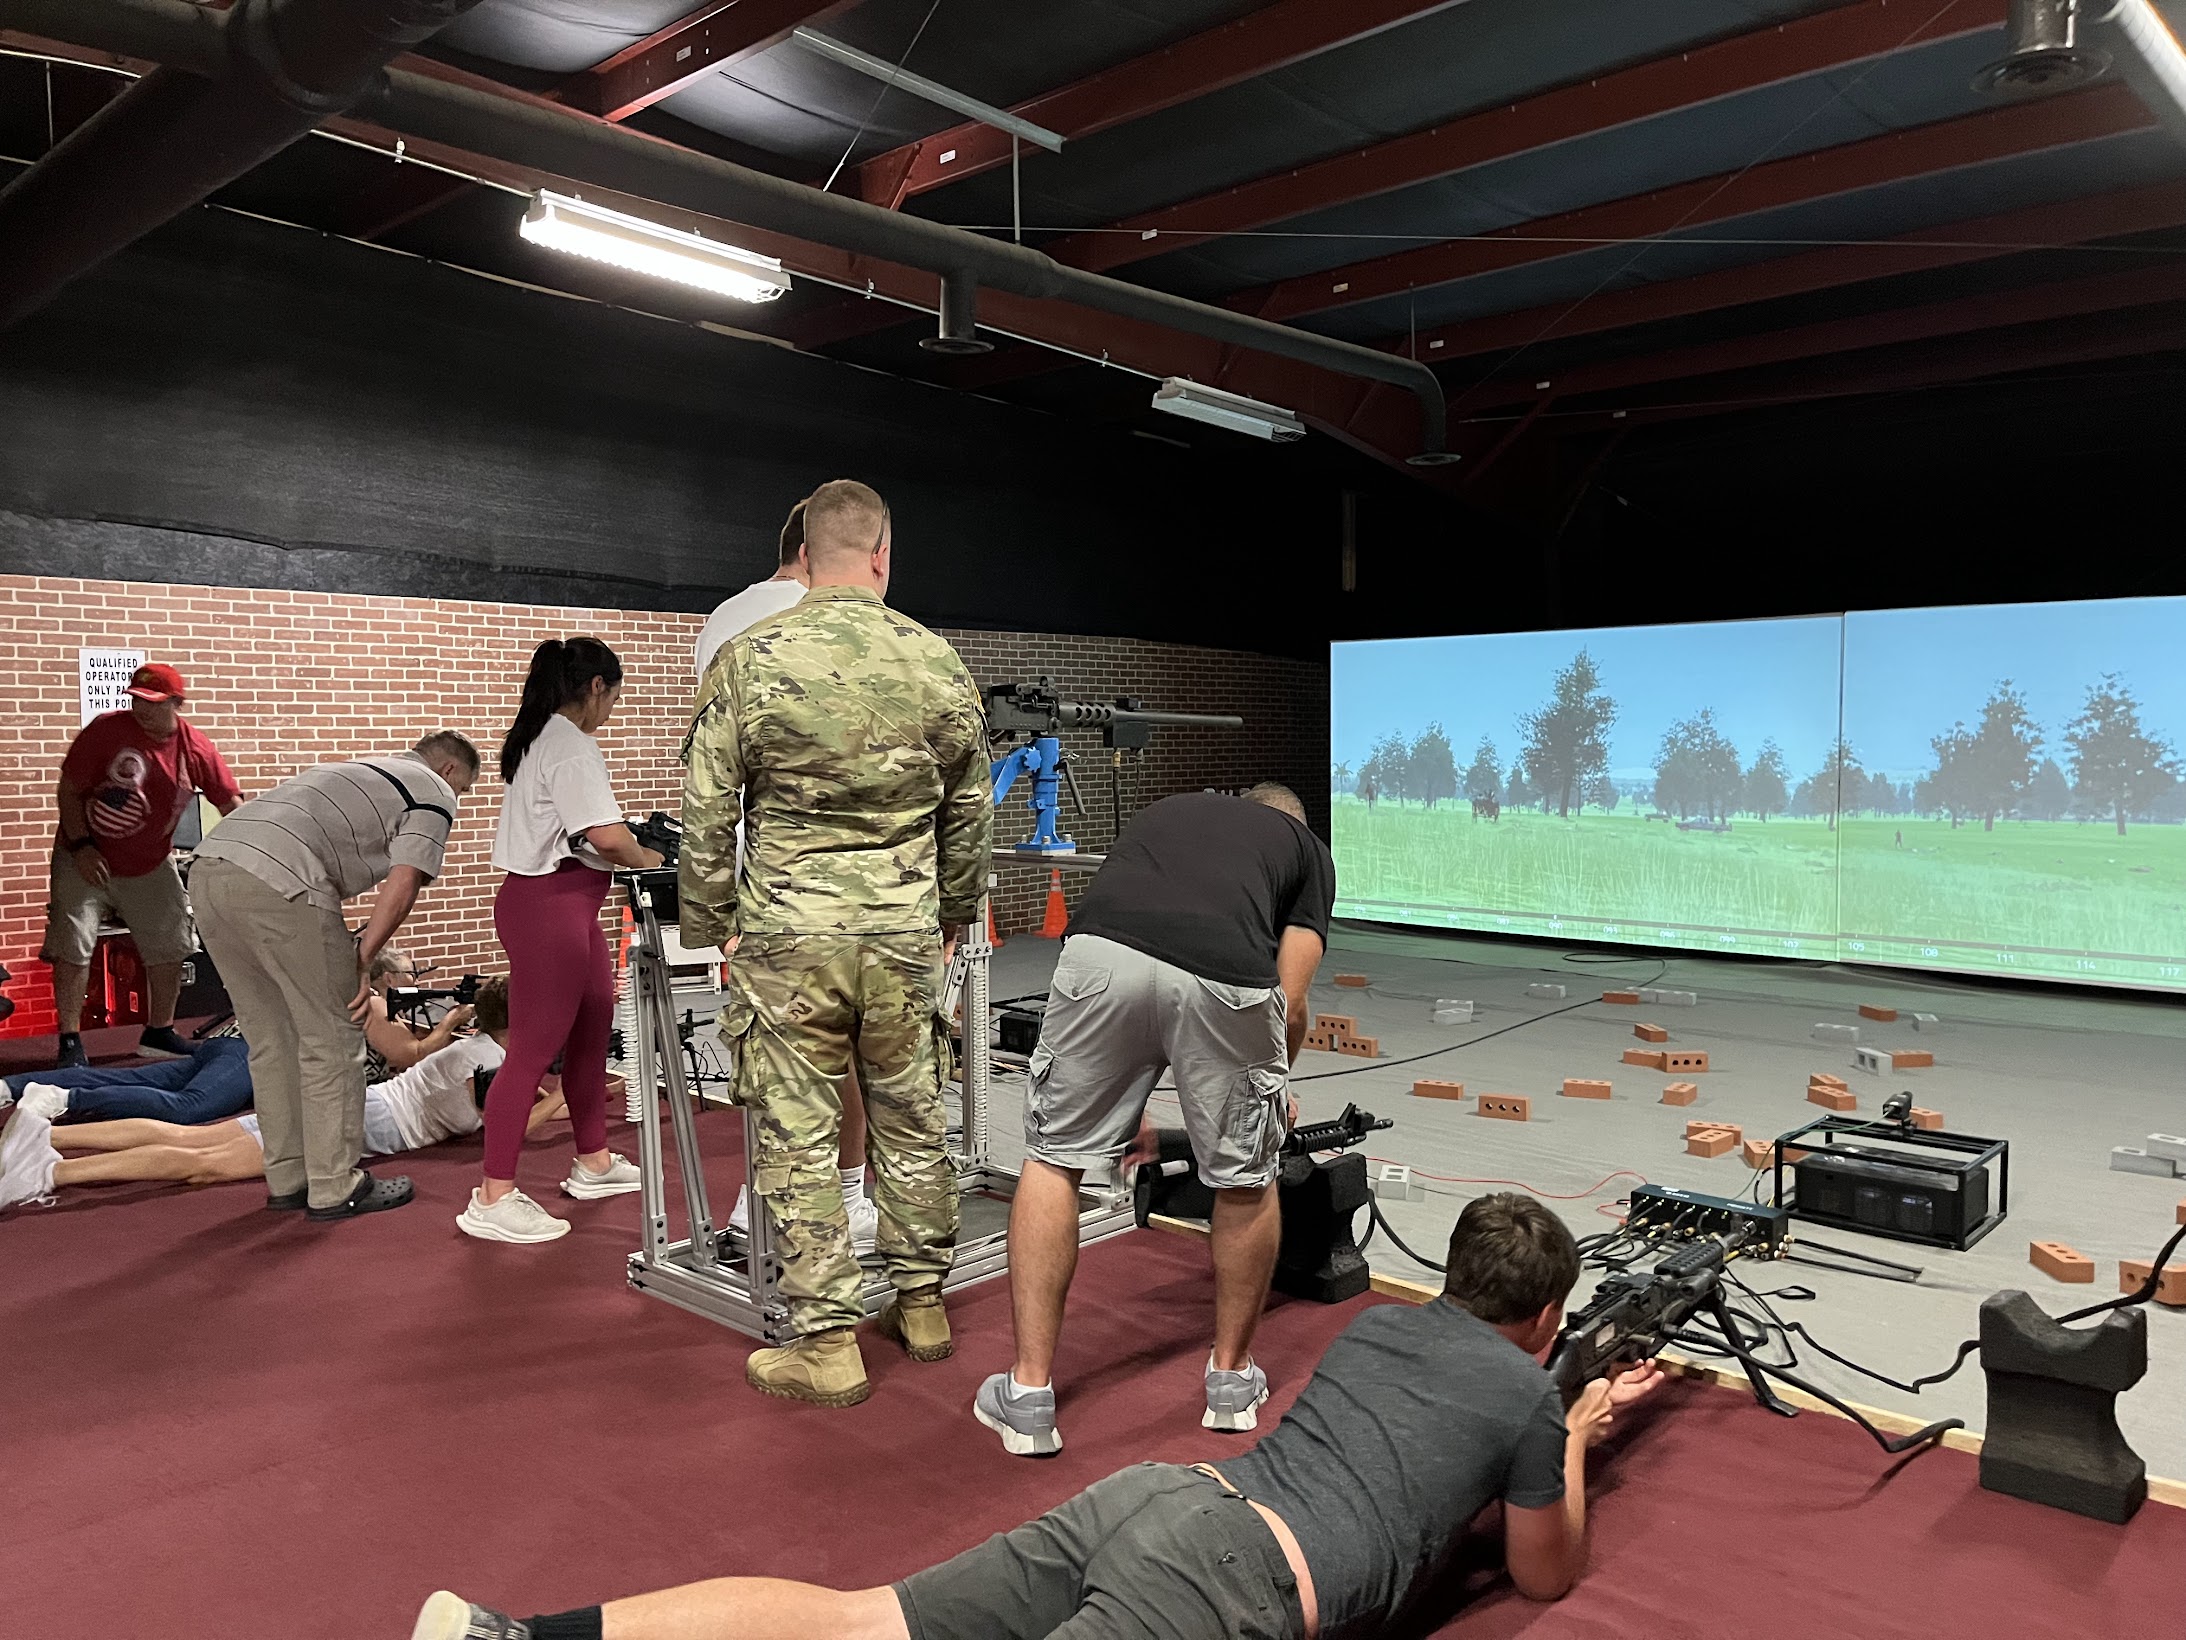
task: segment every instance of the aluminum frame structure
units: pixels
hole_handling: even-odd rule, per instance
[[[636,1013],[630,1051],[633,1096],[640,1099],[641,1244],[627,1259],[627,1282],[638,1291],[770,1344],[788,1342],[788,1308],[779,1291],[781,1271],[770,1213],[755,1191],[750,1232],[733,1241],[716,1227],[695,1123],[699,1105],[685,1073],[660,913],[674,905],[674,871],[618,872],[635,918],[629,972]],[[963,1115],[960,1146],[952,1153],[963,1195],[1006,1198],[1015,1192],[1017,1173],[995,1161],[989,1141],[993,1064],[987,1026],[991,946],[985,936],[987,895],[983,894],[979,917],[959,945],[947,993],[964,1001]],[[957,1290],[1007,1273],[1006,1229],[960,1241],[943,1291]],[[1103,1190],[1081,1192],[1081,1245],[1135,1229],[1131,1192],[1112,1183]],[[662,1113],[665,1105],[682,1190],[685,1232],[672,1235]],[[884,1272],[863,1266],[861,1308],[874,1316],[895,1293]],[[747,1184],[755,1137],[755,1116],[743,1110]],[[1080,869],[1097,869],[1099,857],[1086,856]]]

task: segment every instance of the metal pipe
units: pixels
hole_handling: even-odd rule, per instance
[[[73,279],[263,162],[363,96],[385,64],[473,6],[478,0],[241,0],[216,28],[202,9],[140,1],[12,0],[0,10],[0,22],[138,57],[171,51],[189,67],[163,63],[94,115],[0,194],[0,330],[40,308]],[[221,47],[216,56],[204,48],[213,36]]]
[[[2096,0],[2091,9],[2097,23],[2105,28],[2104,41],[2116,52],[2118,72],[2160,122],[2177,140],[2186,141],[2186,55],[2168,24],[2150,0],[2120,0],[2106,9],[2102,0]]]
[[[1446,404],[1440,382],[1424,363],[1066,266],[1036,251],[779,178],[566,111],[392,68],[351,110],[394,132],[591,185],[947,276],[968,276],[989,288],[1024,297],[1060,301],[1400,388],[1419,399],[1421,417],[1420,466],[1446,462]],[[205,14],[186,0],[0,0],[0,25],[148,58],[178,41],[200,62]],[[91,215],[79,197],[70,209]]]

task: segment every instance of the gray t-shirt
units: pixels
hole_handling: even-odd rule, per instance
[[[1446,1566],[1463,1530],[1486,1505],[1499,1499],[1520,1508],[1542,1508],[1562,1500],[1566,1434],[1561,1396],[1542,1367],[1487,1324],[1439,1298],[1424,1305],[1386,1304],[1366,1309],[1339,1334],[1290,1412],[1252,1451],[1218,1466],[1234,1487],[1280,1514],[1296,1535],[1314,1581],[1323,1640],[1345,1640],[1377,1631],[1431,1586]]]

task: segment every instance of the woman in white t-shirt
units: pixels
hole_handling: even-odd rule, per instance
[[[514,1185],[532,1090],[558,1056],[578,1155],[561,1189],[587,1200],[638,1190],[638,1169],[606,1148],[606,1058],[614,1004],[612,966],[599,918],[614,869],[659,866],[661,856],[639,844],[623,822],[594,733],[610,716],[622,687],[622,668],[613,651],[596,638],[580,636],[541,644],[532,657],[517,715],[501,750],[504,793],[491,862],[506,874],[495,901],[495,930],[508,957],[511,1025],[507,1061],[485,1106],[485,1177],[456,1223],[466,1234],[515,1244],[549,1241],[568,1232],[569,1223],[548,1213]]]

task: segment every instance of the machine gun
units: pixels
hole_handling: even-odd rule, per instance
[[[1152,727],[1162,725],[1238,728],[1244,723],[1240,716],[1145,711],[1137,698],[1120,696],[1107,703],[1063,699],[1050,677],[987,688],[985,696],[991,751],[1024,737],[1024,742],[992,760],[990,771],[996,807],[1002,804],[1020,776],[1030,775],[1034,787],[1028,804],[1037,819],[1033,838],[1016,846],[1019,852],[1035,854],[1074,853],[1076,842],[1057,833],[1061,787],[1067,781],[1077,812],[1085,812],[1082,797],[1058,737],[1065,728],[1100,728],[1105,744],[1117,753],[1143,750],[1150,745]]]
[[[675,866],[678,862],[683,830],[680,820],[662,811],[655,810],[644,820],[629,826],[633,836],[642,846],[652,849],[661,855],[664,866]]]
[[[391,987],[385,993],[390,1017],[415,1020],[434,1003],[445,1002],[468,1006],[475,1003],[481,981],[481,975],[471,973],[460,976],[453,986],[441,988],[412,987]]]
[[[1282,1146],[1281,1155],[1287,1160],[1294,1157],[1306,1157],[1325,1152],[1346,1149],[1361,1143],[1368,1133],[1393,1128],[1393,1119],[1379,1118],[1350,1102],[1337,1118],[1294,1128]]]

